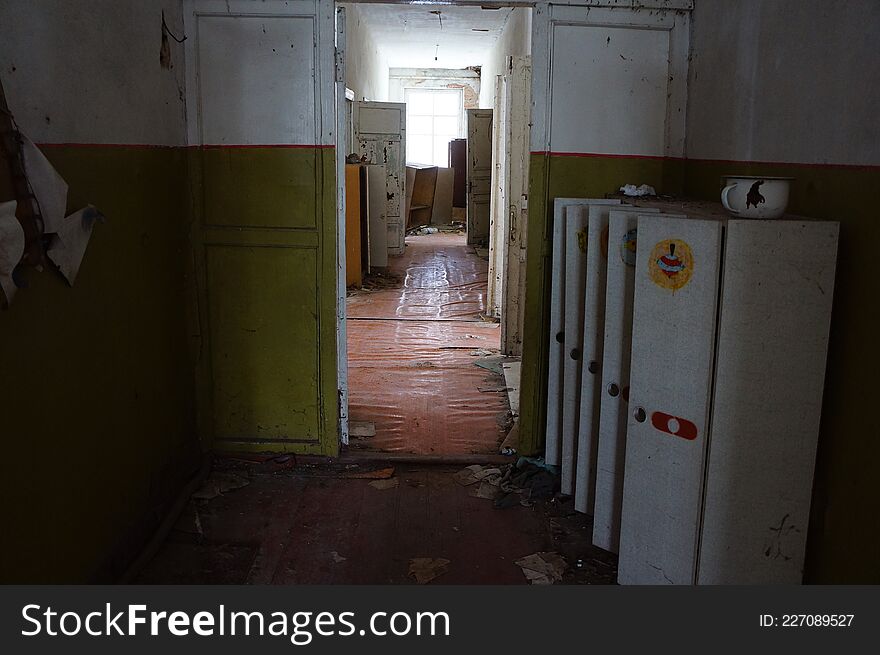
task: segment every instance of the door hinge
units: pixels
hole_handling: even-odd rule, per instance
[[[337,48],[335,51],[335,82],[344,82],[344,74],[345,70],[344,65],[344,53]]]

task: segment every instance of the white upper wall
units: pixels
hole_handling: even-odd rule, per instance
[[[856,2],[845,0],[756,0],[733,2],[726,0],[696,0],[693,16],[692,57],[690,72],[686,146],[688,158],[808,163],[824,163],[880,165],[880,1]]]
[[[389,67],[387,60],[380,51],[380,42],[371,29],[365,19],[365,13],[370,11],[369,7],[352,3],[343,3],[346,13],[346,86],[354,92],[356,100],[388,101]]]
[[[185,141],[184,47],[169,39],[173,67],[169,70],[160,65],[163,9],[168,27],[178,38],[183,34],[180,0],[79,0],[8,0],[0,3],[0,73],[9,105],[21,129],[37,143],[90,143],[182,145]]]
[[[495,97],[495,80],[497,75],[502,74],[505,64],[506,57],[518,55],[529,55],[531,51],[531,22],[532,12],[531,8],[515,8],[509,12],[498,40],[485,60],[482,70],[482,81],[480,95],[480,108],[493,108]]]

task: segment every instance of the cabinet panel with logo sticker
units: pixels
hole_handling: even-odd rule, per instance
[[[619,579],[620,583],[661,584],[691,584],[695,578],[695,551],[702,503],[703,475],[711,394],[723,224],[716,220],[645,217],[639,219],[636,255],[630,393],[620,545]]]

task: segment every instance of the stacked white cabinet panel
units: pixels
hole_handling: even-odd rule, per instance
[[[574,494],[575,484],[582,376],[582,354],[584,330],[584,316],[589,209],[592,204],[608,205],[604,202],[589,201],[585,204],[579,204],[566,208],[565,235],[565,264],[563,354],[563,415],[561,441],[560,489],[563,494]]]
[[[563,397],[564,379],[566,371],[564,363],[568,355],[565,342],[566,253],[566,221],[571,207],[592,203],[611,204],[619,204],[620,200],[606,200],[579,198],[555,198],[554,203],[552,234],[551,288],[550,321],[548,352],[548,390],[546,412],[546,427],[545,458],[548,464],[560,465],[562,461],[563,425]]]
[[[586,249],[586,269],[583,306],[583,337],[581,351],[581,378],[575,470],[575,489],[574,498],[576,511],[592,514],[594,505],[598,439],[599,417],[606,296],[606,276],[609,251],[609,235],[608,230],[609,212],[617,206],[601,205],[588,206],[588,219]]]
[[[721,221],[646,217],[639,218],[633,322],[630,407],[633,411],[628,418],[618,580],[622,584],[691,584],[694,580],[696,547],[702,502],[704,466],[711,393],[722,234]]]
[[[632,355],[631,384],[619,566],[619,582],[645,584],[733,583],[737,584],[798,583],[801,579],[823,386],[836,261],[838,224],[795,220],[761,221],[727,220],[720,268],[718,255],[724,221],[655,218],[639,220]]]
[[[839,223],[827,222],[729,220],[725,240],[725,263],[716,360],[716,373],[697,582],[701,584],[796,584],[801,583],[823,391],[836,264]]]
[[[635,274],[637,226],[637,216],[644,214],[656,214],[660,210],[653,208],[612,208],[609,214],[608,234],[605,315],[597,454],[596,488],[593,515],[593,544],[611,552],[618,552],[623,485],[625,444],[628,409],[633,297]]]

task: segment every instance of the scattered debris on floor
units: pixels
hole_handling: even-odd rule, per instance
[[[247,477],[231,472],[213,471],[200,488],[192,494],[192,498],[198,500],[210,500],[231,491],[249,485],[250,481]]]
[[[495,355],[491,356],[485,356],[474,362],[474,365],[483,368],[499,375],[499,376],[503,376],[503,363],[509,359],[507,356],[501,355]]]
[[[512,416],[513,420],[513,424],[501,444],[499,450],[500,454],[507,456],[514,456],[517,454],[519,447],[519,426],[518,417]]]
[[[436,578],[444,574],[448,571],[450,560],[443,558],[414,558],[409,561],[409,575],[415,578],[417,584],[426,584]]]
[[[374,437],[376,434],[376,430],[375,423],[366,421],[351,421],[349,424],[349,433],[350,437],[359,438],[365,438]]]
[[[537,500],[546,500],[554,497],[559,488],[559,477],[556,468],[545,464],[542,458],[532,458],[520,457],[516,462],[500,468],[478,465],[471,465],[455,473],[453,477],[460,485],[467,486],[481,483],[469,494],[474,497],[493,500],[495,508],[502,509],[519,505],[529,507]]]
[[[569,567],[564,558],[555,552],[538,552],[515,561],[531,584],[540,585],[549,585],[561,582],[565,573]]]
[[[386,289],[392,289],[400,287],[403,281],[401,276],[389,271],[374,270],[364,276],[360,287],[349,287],[347,290],[348,297],[364,293],[369,293]]]
[[[427,235],[439,233],[439,229],[437,227],[427,226],[421,226],[406,230],[406,236],[422,236]]]
[[[574,511],[573,498],[556,493],[543,501],[540,480],[554,469],[539,459],[518,458],[516,464],[473,465],[465,468],[440,465],[343,461],[301,456],[298,467],[276,472],[263,466],[281,455],[262,454],[263,463],[250,461],[251,455],[238,453],[235,457],[216,458],[207,495],[222,494],[206,500],[195,498],[182,510],[162,549],[137,578],[137,584],[383,584],[428,583],[442,575],[435,584],[613,584],[616,578],[616,556],[593,546],[591,517]],[[568,564],[562,568],[552,556],[537,563],[522,556],[555,553]],[[331,550],[345,543],[358,545],[349,552]],[[506,498],[514,503],[508,510],[495,511]],[[244,488],[226,488],[248,482]],[[516,493],[517,484],[527,490]]]
[[[371,481],[368,485],[378,490],[385,490],[398,487],[399,483],[399,479],[395,477],[394,478],[384,479],[379,479]]]

